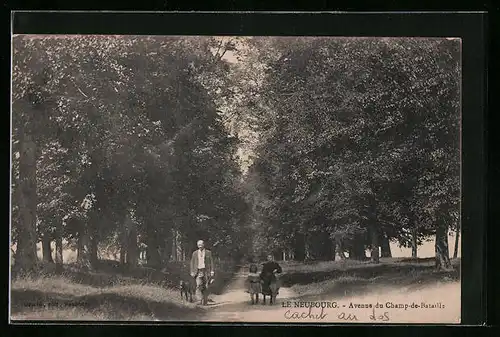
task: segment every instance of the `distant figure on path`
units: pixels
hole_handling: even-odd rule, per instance
[[[147,245],[145,243],[141,242],[140,241],[139,247],[139,251],[140,251],[139,255],[139,259],[143,261],[146,261],[147,259],[146,252],[147,254]]]
[[[196,279],[196,297],[200,300],[201,304],[206,305],[205,292],[208,286],[209,277],[214,277],[214,263],[211,251],[206,249],[205,248],[203,240],[198,240],[197,245],[198,249],[193,252],[190,263],[190,273],[192,277]]]

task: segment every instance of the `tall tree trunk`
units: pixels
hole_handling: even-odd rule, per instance
[[[80,239],[81,235],[82,234],[78,233],[77,244],[77,263],[81,260],[82,256],[83,248],[83,241]]]
[[[126,263],[126,247],[121,240],[120,247],[120,263],[123,267]]]
[[[294,257],[296,261],[304,261],[305,259],[306,254],[305,253],[304,236],[303,234],[297,233],[294,239]]]
[[[138,240],[137,225],[133,219],[131,214],[131,210],[127,210],[125,217],[123,226],[122,239],[122,246],[124,250],[124,255],[126,255],[124,262],[129,267],[136,267],[138,263],[138,251],[137,238]]]
[[[390,242],[386,235],[382,235],[381,238],[381,257],[384,258],[392,257]]]
[[[120,264],[124,267],[127,263],[128,259],[127,253],[128,247],[128,238],[130,223],[130,217],[128,211],[127,211],[124,216],[123,222],[120,229],[119,234],[120,256]]]
[[[159,241],[157,235],[152,228],[150,230],[147,234],[147,262],[148,266],[150,266],[154,268],[162,266],[161,265],[161,258],[159,250],[160,246]]]
[[[56,272],[61,272],[63,269],[63,243],[61,229],[56,230],[55,243],[55,254]]]
[[[119,234],[120,255],[120,265],[123,266],[126,264],[127,260],[126,256],[127,254],[127,236],[126,229],[124,228],[122,228]]]
[[[457,225],[455,240],[454,247],[453,259],[456,259],[458,256],[458,250],[459,246],[460,234],[461,229],[460,228],[460,224]]]
[[[173,261],[177,261],[177,233],[175,229],[172,229],[171,231],[172,233],[171,238],[172,236],[171,245],[171,260]]]
[[[335,241],[336,240],[331,240],[331,248],[330,259],[328,260],[335,261],[337,258],[337,245]]]
[[[183,247],[182,236],[180,232],[181,231],[176,231],[176,253],[177,261],[182,261],[183,255]]]
[[[50,234],[46,233],[45,232],[42,236],[42,249],[43,261],[46,263],[54,263],[52,256],[51,238]]]
[[[92,269],[96,268],[98,265],[99,258],[98,257],[98,250],[99,238],[97,234],[98,233],[93,233],[90,238],[90,264]]]
[[[412,254],[412,258],[416,259],[418,257],[417,253],[418,247],[418,232],[416,228],[413,228],[411,232],[411,242]]]
[[[127,264],[128,266],[133,268],[137,267],[138,261],[138,255],[137,234],[137,230],[134,225],[134,227],[130,230],[128,238],[127,257]]]
[[[183,237],[182,242],[182,261],[186,261],[188,258],[188,253],[190,249],[189,250],[191,240],[187,237]]]
[[[362,235],[356,235],[356,236],[353,241],[352,244],[350,251],[349,256],[350,259],[359,260],[365,260],[367,259],[366,254],[364,242],[364,239]]]
[[[15,260],[15,269],[22,271],[30,271],[34,270],[38,261],[36,251],[37,236],[36,229],[36,214],[37,202],[36,179],[36,145],[31,136],[26,134],[25,135],[21,129],[19,172],[19,187],[18,191],[19,210],[20,218],[17,239],[17,244]]]
[[[84,269],[91,269],[92,265],[91,264],[91,239],[88,230],[84,221],[80,221],[80,229],[78,237],[78,247],[77,262],[80,267]]]
[[[99,236],[99,230],[98,230],[101,225],[100,220],[97,209],[92,209],[90,212],[88,219],[89,219],[88,223],[86,224],[88,233],[89,245],[89,251],[90,267],[93,269],[97,267],[99,258],[98,255],[98,246],[100,237]]]
[[[172,246],[173,242],[172,237],[172,230],[168,231],[167,230],[166,237],[163,242],[164,243],[163,256],[161,257],[164,264],[171,260],[172,256]]]
[[[376,226],[372,226],[371,235],[371,262],[375,263],[379,263],[379,246],[378,233],[375,227]]]
[[[161,265],[161,257],[159,251],[159,246],[153,242],[149,241],[148,243],[146,256],[147,254],[147,262],[148,266],[150,266],[154,268],[160,267]]]
[[[436,229],[435,248],[435,264],[437,269],[442,270],[447,270],[451,269],[451,264],[449,256],[448,239],[447,231],[448,229],[446,225],[438,225]]]
[[[335,251],[334,260],[337,260],[337,256],[339,260],[345,260],[346,258],[342,241],[343,240],[339,237],[334,239],[335,243]]]
[[[334,253],[335,249],[334,244],[333,246],[332,241],[329,237],[329,233],[323,232],[321,232],[319,238],[319,242],[320,254],[319,258],[324,261],[328,261],[332,259],[332,255],[334,258]]]
[[[304,259],[305,261],[309,261],[312,259],[311,250],[309,239],[310,239],[308,234],[305,234],[304,237]]]
[[[308,247],[310,258],[316,260],[322,260],[324,256],[325,250],[326,247],[323,246],[322,237],[321,239],[321,234],[316,232],[314,232],[310,234],[309,235]]]

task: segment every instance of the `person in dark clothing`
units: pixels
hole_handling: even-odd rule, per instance
[[[276,273],[282,273],[282,269],[280,265],[275,262],[272,255],[268,255],[267,262],[263,263],[263,264],[260,276],[263,282],[262,285],[262,290],[263,294],[267,294],[270,295],[271,293],[270,287],[269,287],[272,282],[277,282]]]

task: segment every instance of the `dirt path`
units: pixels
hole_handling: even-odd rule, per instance
[[[356,316],[356,320],[348,323],[374,323],[370,318],[373,309],[349,309],[349,303],[384,303],[388,301],[395,303],[416,303],[427,302],[431,304],[439,301],[446,305],[446,309],[439,309],[415,310],[383,309],[381,313],[377,311],[377,317],[385,312],[390,317],[390,321],[378,321],[375,323],[419,323],[423,322],[434,323],[456,323],[460,321],[460,283],[436,285],[416,291],[405,288],[394,288],[390,290],[376,291],[370,294],[340,298],[330,295],[323,295],[322,301],[338,301],[339,307],[335,309],[324,309],[322,317],[322,309],[315,308],[310,311],[306,308],[284,308],[281,303],[299,297],[289,288],[281,288],[278,296],[277,303],[271,306],[260,303],[256,305],[251,305],[249,296],[245,291],[244,283],[246,274],[241,269],[221,295],[210,295],[212,302],[202,309],[207,313],[196,320],[207,322],[264,322],[287,323],[333,323],[346,322],[340,315],[344,312],[346,317],[351,314]],[[292,317],[295,312],[303,317]],[[459,296],[452,296],[453,292]],[[301,301],[308,301],[303,297]],[[449,293],[451,296],[442,296]]]
[[[281,288],[278,297],[278,303],[272,306],[268,304],[262,305],[262,297],[259,299],[261,303],[251,306],[249,294],[245,292],[245,286],[244,284],[246,275],[241,269],[234,277],[232,282],[228,284],[224,292],[220,295],[211,295],[210,298],[214,301],[206,307],[207,315],[201,319],[205,321],[232,322],[251,322],[274,321],[283,321],[283,315],[284,311],[280,303],[285,299],[293,298],[295,294],[288,288]]]

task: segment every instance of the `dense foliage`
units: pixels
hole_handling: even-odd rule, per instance
[[[238,258],[248,253],[259,254],[271,251],[296,259],[331,259],[338,256],[365,259],[365,249],[371,249],[373,262],[378,262],[379,245],[386,256],[390,240],[412,248],[415,257],[417,246],[432,235],[436,236],[436,266],[449,268],[447,233],[459,224],[460,176],[460,46],[458,40],[439,39],[309,38],[254,38],[222,39],[206,37],[145,37],[85,36],[43,37],[15,36],[13,44],[13,239],[17,244],[16,265],[27,270],[36,264],[35,242],[42,240],[46,260],[51,262],[50,242],[56,240],[56,263],[62,263],[61,247],[63,238],[78,249],[79,263],[91,268],[98,259],[98,246],[118,247],[122,263],[137,264],[139,246],[146,246],[148,263],[156,267],[171,259],[184,259],[198,238],[204,238],[218,256]]]
[[[261,215],[269,227],[261,226],[261,237],[267,241],[261,246],[270,246],[279,250],[290,249],[305,258],[332,258],[333,248],[324,238],[329,236],[341,251],[348,249],[351,257],[364,257],[364,248],[378,247],[385,240],[395,240],[405,246],[413,246],[415,255],[417,245],[431,234],[437,234],[437,249],[447,249],[447,231],[458,225],[460,177],[459,123],[460,119],[460,57],[458,40],[426,39],[279,38],[275,39],[254,39],[253,44],[266,68],[264,81],[254,98],[260,118],[262,137],[251,172],[258,181],[255,185],[260,194]]]
[[[230,48],[208,38],[69,37],[61,38],[32,38],[19,36],[14,40],[13,105],[14,142],[19,146],[29,140],[37,150],[36,165],[29,166],[36,171],[37,213],[37,232],[41,235],[58,235],[78,242],[79,260],[84,264],[91,264],[97,257],[97,244],[111,240],[126,240],[117,244],[134,243],[128,248],[131,264],[137,260],[137,241],[126,237],[139,235],[147,242],[150,264],[160,264],[162,248],[171,245],[173,235],[182,237],[177,244],[182,258],[194,245],[196,239],[204,238],[217,249],[238,250],[241,239],[233,237],[245,234],[231,230],[235,222],[244,221],[247,207],[235,186],[240,171],[234,159],[237,142],[225,129],[223,120],[216,103],[228,94],[217,89],[225,84],[227,66],[217,53],[211,52],[215,47]],[[14,228],[28,231],[34,221],[14,221]],[[18,245],[19,256],[32,249],[33,242],[28,241],[27,246]],[[14,178],[14,191],[22,184],[23,176]],[[24,204],[22,198],[14,202],[16,209]]]

